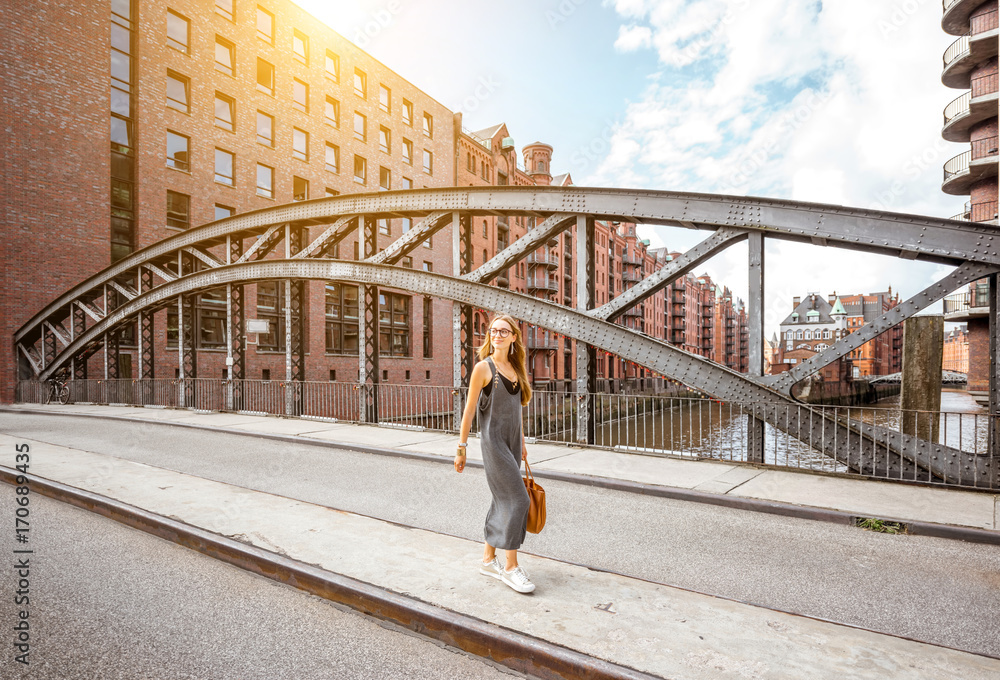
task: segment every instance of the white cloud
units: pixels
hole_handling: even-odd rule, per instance
[[[661,68],[639,100],[629,105],[611,137],[605,160],[591,164],[576,180],[583,184],[770,196],[947,217],[957,212],[963,201],[940,192],[941,164],[964,149],[940,138],[941,108],[957,95],[940,84],[941,54],[952,39],[940,30],[940,5],[928,2],[872,4],[869,0],[842,0],[820,3],[789,3],[784,0],[666,0],[646,2],[619,0],[612,3],[624,21],[618,39],[630,49],[654,49]],[[802,296],[806,288],[826,293],[850,285],[851,292],[883,290],[892,283],[907,297],[942,276],[942,268],[834,249],[775,242],[767,267],[769,287]],[[746,260],[733,248],[707,264],[707,272],[745,298]],[[704,232],[686,238],[643,227],[643,236],[681,250],[704,238]]]

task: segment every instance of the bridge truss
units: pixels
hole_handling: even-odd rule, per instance
[[[81,282],[42,309],[14,335],[16,351],[34,378],[45,380],[64,367],[84,379],[88,359],[103,349],[108,379],[117,377],[120,334],[125,325],[137,321],[139,377],[155,377],[153,312],[174,305],[179,319],[180,378],[196,378],[198,364],[193,320],[195,296],[211,289],[226,290],[228,362],[235,381],[246,376],[244,286],[263,281],[279,281],[285,298],[286,380],[304,380],[303,305],[305,279],[357,282],[361,290],[359,369],[362,385],[378,385],[378,288],[386,287],[454,301],[454,382],[463,385],[472,367],[473,307],[499,311],[578,341],[576,392],[582,396],[596,391],[596,350],[600,348],[722,400],[742,404],[750,424],[748,460],[762,462],[765,422],[862,473],[1000,488],[998,443],[992,433],[988,456],[976,455],[854,420],[834,417],[798,404],[791,395],[793,385],[967,283],[986,277],[990,282],[991,356],[996,358],[1000,232],[974,223],[781,200],[671,192],[551,187],[471,187],[358,194],[296,203],[238,215],[178,234],[141,250]],[[870,252],[955,266],[952,273],[790,371],[774,376],[763,376],[764,239],[777,239]],[[611,322],[628,310],[735,243],[748,241],[750,374],[743,374]],[[594,226],[596,219],[706,230],[705,240],[603,306],[594,306]],[[490,281],[566,229],[574,229],[576,309],[488,285]],[[476,216],[536,217],[536,227],[477,269],[472,270],[471,219]],[[450,226],[454,271],[447,275],[403,268],[399,262],[432,235]],[[381,252],[377,252],[377,220],[410,217],[416,225]],[[593,442],[593,405],[581,396],[577,441]],[[358,230],[361,261],[333,259],[335,246]],[[363,418],[378,422],[378,390],[360,389]],[[990,414],[1000,409],[997,362],[993,360],[990,384]],[[856,454],[859,445],[874,452],[862,462]]]

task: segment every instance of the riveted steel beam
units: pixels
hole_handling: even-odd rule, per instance
[[[219,260],[210,253],[202,248],[190,246],[183,249],[184,251],[190,254],[202,262],[210,268],[221,266],[223,264]]]
[[[89,304],[81,300],[77,300],[76,303],[79,309],[80,309],[93,319],[96,323],[104,320],[105,314],[99,310],[93,307]]]
[[[765,287],[764,282],[764,267],[765,253],[763,232],[752,232],[748,238],[748,271],[749,275],[748,316],[748,373],[752,376],[761,377],[764,373],[764,313],[763,304]],[[751,462],[764,463],[765,422],[752,415],[747,415],[748,432],[747,447],[747,460]]]
[[[545,243],[553,236],[569,228],[576,220],[576,215],[554,214],[545,219],[542,223],[536,226],[525,235],[517,240],[476,270],[463,276],[467,280],[483,283],[487,283],[500,273],[519,261]]]
[[[380,264],[395,264],[451,222],[452,213],[445,211],[437,211],[428,216],[414,227],[397,239],[381,252],[368,259],[371,263]]]
[[[120,307],[71,343],[39,376],[43,380],[102,333],[130,319],[145,307],[163,305],[166,301],[230,283],[291,278],[354,281],[367,285],[399,289],[438,297],[486,309],[501,309],[523,322],[555,330],[579,342],[590,344],[726,401],[737,402],[747,412],[860,472],[911,480],[943,480],[981,486],[1000,487],[1000,475],[988,457],[977,456],[854,420],[840,419],[776,393],[727,368],[611,323],[593,318],[584,313],[529,296],[452,277],[397,267],[360,262],[271,260],[223,267],[194,274],[146,293]]]
[[[721,228],[709,237],[691,248],[675,260],[670,262],[622,294],[614,298],[604,305],[592,311],[591,315],[597,318],[613,321],[619,317],[629,308],[653,295],[689,272],[699,265],[736,242],[747,238],[748,231],[730,228]]]
[[[152,263],[144,263],[142,266],[158,276],[162,281],[167,282],[174,281],[177,277],[175,274],[168,272]]]
[[[67,331],[60,326],[58,327],[50,322],[45,322],[45,325],[53,335],[64,347],[69,345],[71,339],[63,334]]]
[[[122,295],[125,299],[131,300],[137,297],[138,293],[118,283],[117,281],[112,280],[108,282],[109,286]]]
[[[574,187],[518,187],[508,186],[429,189],[339,196],[296,203],[250,212],[195,228],[141,249],[82,282],[45,307],[15,333],[16,342],[39,334],[40,322],[117,276],[137,269],[141,265],[171,257],[180,248],[193,245],[207,247],[223,243],[228,235],[248,237],[266,233],[285,223],[308,224],[328,223],[348,215],[369,214],[377,217],[399,215],[420,217],[434,211],[451,210],[477,215],[532,215],[557,213],[592,214],[594,218],[699,228],[733,227],[765,231],[768,237],[861,250],[954,265],[970,261],[1000,266],[1000,235],[988,225],[846,207],[772,199],[703,194]]]
[[[247,262],[253,259],[261,259],[267,255],[277,244],[284,236],[286,224],[282,222],[271,226],[261,235],[257,239],[246,251],[240,258],[237,263]]]
[[[966,263],[955,269],[952,273],[906,300],[876,319],[844,337],[839,339],[827,349],[781,374],[762,377],[759,381],[786,395],[790,395],[792,387],[798,382],[825,366],[840,358],[910,317],[964,285],[996,272],[998,268],[993,266],[971,263]]]
[[[34,355],[32,349],[18,342],[17,346],[19,350],[28,361],[35,375],[38,375],[42,373],[43,369],[42,363]],[[45,379],[49,379],[47,375]]]
[[[310,257],[320,257],[326,249],[340,242],[348,235],[357,229],[357,215],[349,215],[338,219],[326,229],[307,246],[297,253],[293,255],[293,259],[298,259]]]

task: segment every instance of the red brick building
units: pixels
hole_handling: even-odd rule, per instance
[[[946,333],[944,340],[942,366],[944,370],[968,373],[969,367],[969,336],[967,326],[963,324]]]
[[[944,66],[941,79],[946,86],[965,91],[945,108],[942,136],[945,140],[970,144],[968,148],[945,163],[942,191],[951,195],[970,197],[964,208],[954,219],[997,224],[998,174],[998,42],[998,0],[944,0],[942,29],[958,38],[944,53]],[[966,292],[945,300],[945,320],[967,322],[969,353],[969,391],[985,403],[988,399],[990,358],[989,349],[988,304],[979,304],[989,297],[986,281],[972,283]]]

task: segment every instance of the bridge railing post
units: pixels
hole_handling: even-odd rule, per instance
[[[764,240],[762,232],[751,232],[748,237],[749,262],[748,339],[748,374],[759,377],[764,375],[764,353],[763,348],[764,326]],[[747,418],[747,462],[764,463],[764,454],[765,422],[748,413]]]

